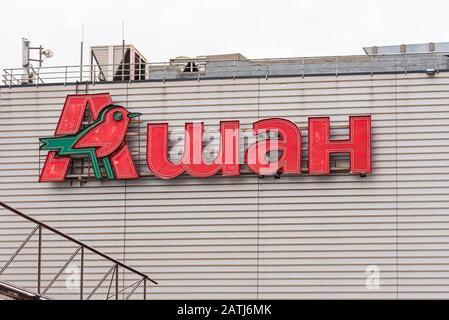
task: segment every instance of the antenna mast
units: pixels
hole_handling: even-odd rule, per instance
[[[33,83],[35,74],[31,61],[39,62],[39,68],[42,67],[42,64],[45,59],[53,57],[53,51],[50,49],[43,50],[45,49],[41,45],[37,47],[31,47],[31,44],[30,40],[26,38],[22,38],[22,67],[24,68],[23,83]],[[38,59],[31,58],[32,50],[38,51]]]
[[[124,80],[124,76],[125,74],[124,69],[126,68],[125,63],[125,44],[124,33],[125,23],[123,19],[122,21],[122,60],[121,58],[123,65],[122,76],[122,80]]]
[[[84,21],[81,26],[81,36],[80,53],[80,82],[82,82],[83,74],[83,60],[84,42]]]

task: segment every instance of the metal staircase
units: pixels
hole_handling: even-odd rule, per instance
[[[50,298],[43,296],[31,291],[17,287],[11,284],[3,282],[0,281],[0,300],[49,300]]]
[[[77,293],[73,294],[74,288],[70,288],[73,297],[81,300],[98,299],[121,299],[125,300],[132,299],[147,299],[147,291],[150,283],[157,284],[157,282],[151,279],[146,275],[84,243],[1,202],[1,207],[31,223],[33,227],[31,231],[13,253],[0,270],[0,295],[13,299],[53,299],[51,292],[56,282],[61,281],[61,275],[76,258],[80,261],[79,274],[75,280]],[[59,254],[57,262],[64,262],[57,272],[49,272],[43,273],[43,263],[47,261],[43,257],[43,238],[51,236],[59,239],[69,242],[75,249],[69,258],[61,260]],[[22,254],[26,254],[27,258],[21,263],[28,263],[27,267],[35,270],[36,275],[31,277],[36,281],[32,289],[19,286],[1,278],[11,269],[11,264]],[[35,252],[24,253],[24,249],[37,235],[37,240],[34,241],[36,245]],[[61,293],[65,289],[60,287],[58,292],[54,294],[56,298],[64,297]],[[34,254],[36,264],[35,268],[28,264]],[[54,259],[47,262],[54,263]],[[88,254],[92,259],[87,259]],[[141,294],[138,298],[137,291]],[[88,261],[91,265],[87,266]]]

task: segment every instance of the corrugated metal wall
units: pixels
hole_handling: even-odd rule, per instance
[[[147,177],[132,181],[37,183],[39,164],[38,137],[52,135],[66,95],[77,91],[74,85],[1,88],[0,123],[0,200],[61,230],[148,274],[160,284],[150,288],[150,299],[192,298],[249,298],[449,298],[449,73],[440,73],[433,78],[423,74],[335,76],[273,78],[125,83],[88,85],[87,93],[110,92],[115,103],[124,105],[134,112],[141,112],[143,122],[169,121],[170,128],[180,130],[186,121],[205,121],[207,129],[217,129],[220,120],[240,120],[243,128],[249,128],[258,118],[285,117],[297,123],[302,128],[304,155],[307,149],[307,117],[329,115],[333,124],[346,124],[349,115],[371,114],[373,122],[373,175],[364,178],[345,174],[311,177],[307,175],[262,179],[250,174],[229,178],[220,177],[203,179],[183,177],[168,181]],[[14,228],[16,219],[2,210],[0,229],[1,264],[5,262],[26,234],[22,228]],[[49,246],[44,279],[48,280],[72,250],[55,241]],[[19,261],[11,274],[3,276],[16,283],[31,287],[33,262],[32,258]],[[368,289],[366,268],[372,264],[380,269],[380,289]],[[141,124],[141,174],[149,173],[145,163],[145,124]],[[71,297],[75,294],[61,282],[56,289],[60,297]],[[333,132],[335,137],[343,138],[347,130],[339,129]],[[135,152],[139,153],[135,136],[129,138]],[[31,255],[35,247],[26,252]]]

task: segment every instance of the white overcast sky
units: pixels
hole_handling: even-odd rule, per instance
[[[2,46],[0,68],[19,67],[21,60],[21,38],[29,35],[33,45],[42,45],[53,50],[55,54],[45,65],[79,65],[81,27],[84,22],[85,46],[108,44],[122,44],[122,20],[125,20],[125,41],[135,45],[147,59],[153,62],[165,61],[173,57],[240,52],[249,58],[288,57],[327,55],[362,54],[362,46],[449,41],[448,28],[449,1],[445,0],[353,0],[167,0],[78,0],[74,1],[54,0],[9,0],[1,2],[0,37]]]

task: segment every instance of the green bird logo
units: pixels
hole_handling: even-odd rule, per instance
[[[94,174],[97,179],[101,179],[102,175],[100,167],[100,161],[102,161],[108,178],[114,179],[115,175],[111,165],[111,161],[109,157],[112,154],[122,146],[128,127],[130,120],[141,115],[140,113],[130,113],[123,106],[111,105],[102,110],[97,119],[97,120],[76,134],[57,137],[52,137],[40,138],[40,149],[56,151],[55,156],[73,156],[80,155],[89,157],[91,161]]]

